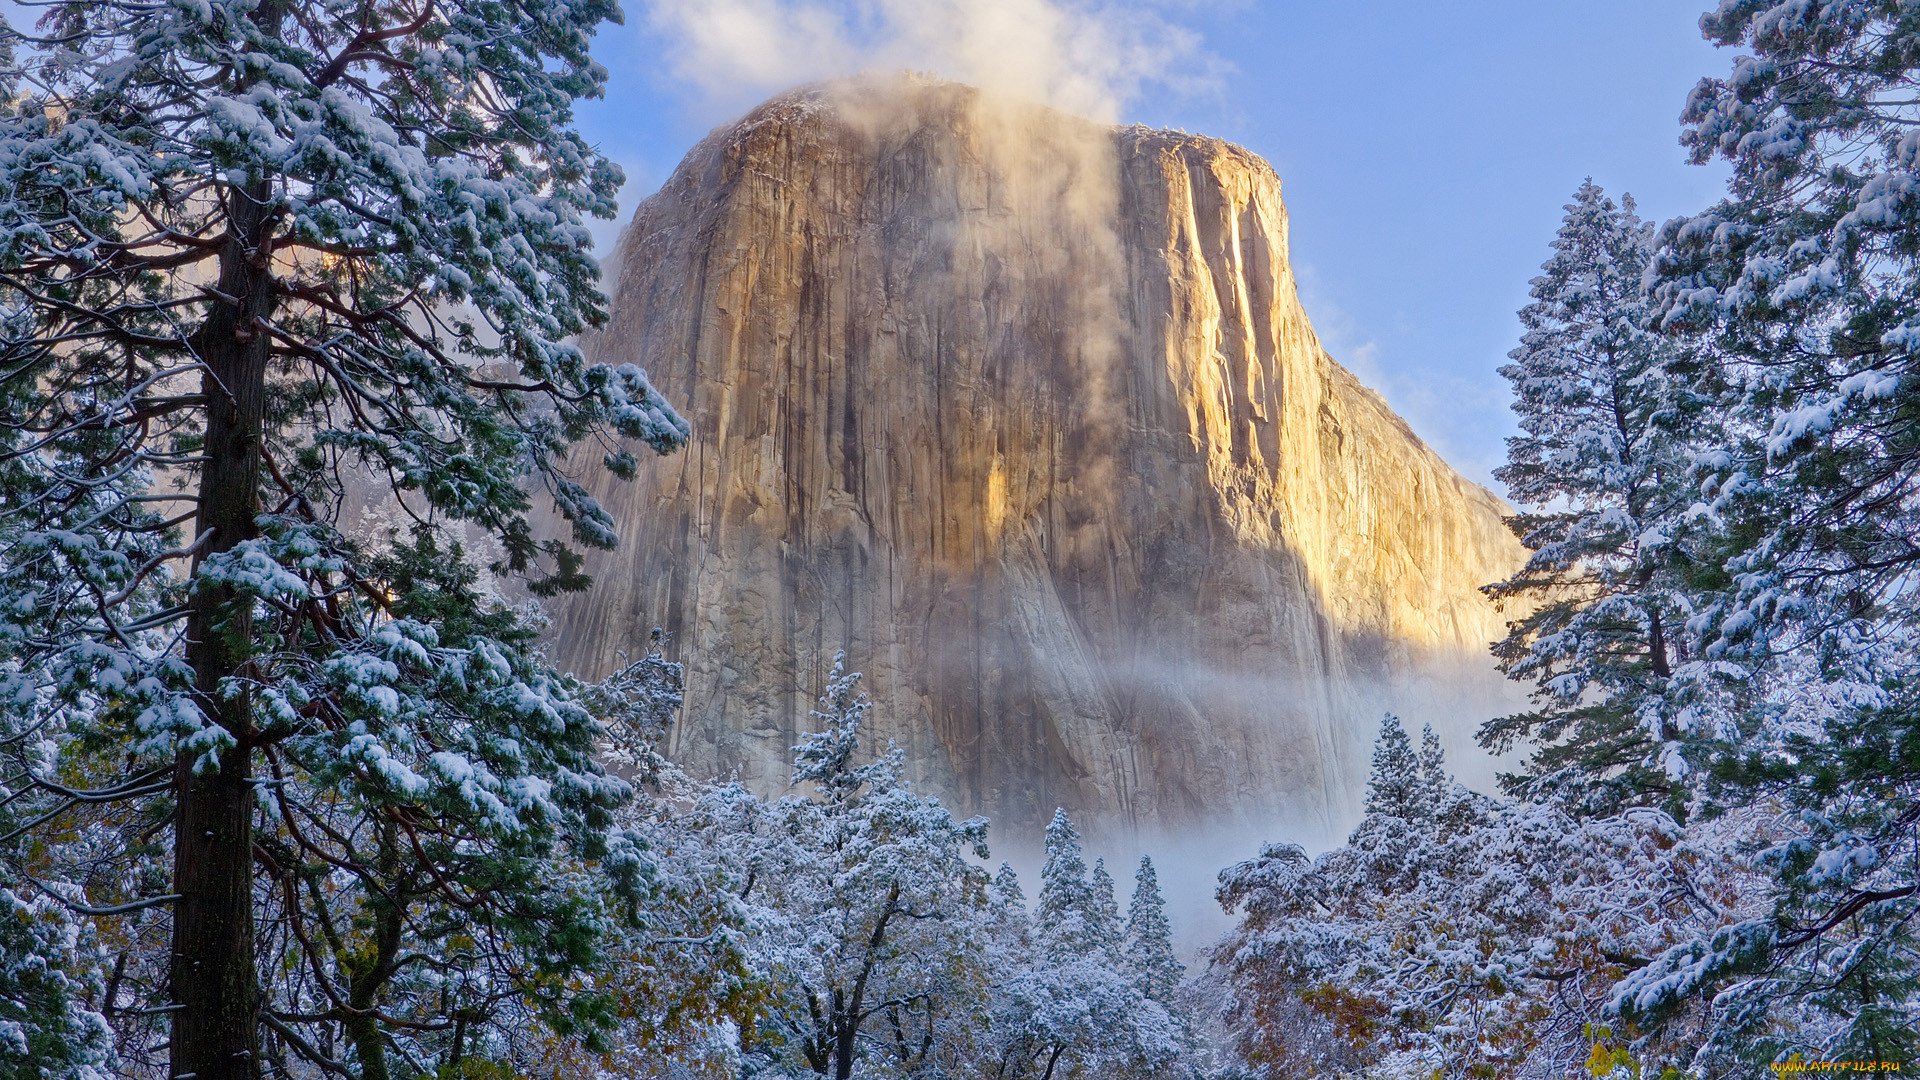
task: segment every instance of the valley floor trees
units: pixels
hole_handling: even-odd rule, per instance
[[[1501,1076],[1555,1078],[1575,1073],[1600,1047],[1626,1050],[1646,1064],[1685,1065],[1703,1023],[1697,1003],[1671,1028],[1650,1039],[1609,1017],[1608,1008],[1620,979],[1672,945],[1724,927],[1743,902],[1748,879],[1721,860],[1716,843],[1689,836],[1664,812],[1644,808],[1586,820],[1547,802],[1506,802],[1465,789],[1443,771],[1436,754],[1420,762],[1395,717],[1386,717],[1368,784],[1367,812],[1344,846],[1311,859],[1296,845],[1275,844],[1221,874],[1220,901],[1242,919],[1215,954],[1235,991],[1240,1050],[1262,1075],[1287,1076],[1323,1069],[1386,1078]]]
[[[657,799],[643,803],[649,820],[630,823],[652,843],[657,875],[682,902],[678,935],[726,952],[733,969],[706,993],[729,996],[739,1006],[697,1019],[665,1055],[654,1035],[669,1026],[659,1014],[633,1013],[615,1036],[622,1049],[586,1063],[597,1078],[738,1077],[897,1080],[1157,1080],[1198,1076],[1198,1047],[1178,989],[1181,974],[1151,861],[1143,861],[1124,922],[1110,877],[1086,863],[1078,832],[1062,811],[1048,828],[1040,894],[1031,909],[1011,867],[986,872],[986,821],[957,819],[937,799],[910,789],[897,750],[874,754],[862,745],[861,730],[872,707],[840,657],[813,714],[814,730],[795,748],[792,793],[766,800],[736,784],[689,782],[664,765]],[[662,973],[658,928],[633,940],[654,945],[651,957],[612,971],[609,986],[617,999],[637,993]],[[521,1064],[533,1076],[552,1072],[553,1059],[534,1056]]]

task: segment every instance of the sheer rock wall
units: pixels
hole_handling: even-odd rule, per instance
[[[661,625],[688,666],[688,703],[669,750],[695,772],[734,771],[762,790],[784,787],[789,756],[835,651],[844,648],[878,704],[871,734],[900,746],[915,776],[963,807],[1016,827],[1042,823],[1059,804],[1102,826],[1152,830],[1226,818],[1338,829],[1352,816],[1381,710],[1435,723],[1457,754],[1480,719],[1516,704],[1486,657],[1505,620],[1476,590],[1522,561],[1497,498],[1454,472],[1321,347],[1295,293],[1279,179],[1261,158],[1213,138],[1096,124],[916,78],[815,88],[777,99],[703,141],[635,216],[617,252],[614,322],[587,343],[601,359],[638,361],[695,425],[687,452],[643,465],[639,481],[588,480],[622,527],[623,547],[589,562],[596,588],[555,606],[555,654],[587,676],[605,674]]]

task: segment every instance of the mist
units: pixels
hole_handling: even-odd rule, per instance
[[[1498,773],[1516,767],[1521,751],[1495,756],[1477,743],[1474,735],[1486,720],[1525,707],[1524,695],[1490,668],[1481,670],[1466,657],[1432,657],[1397,677],[1352,681],[1343,687],[1346,742],[1326,765],[1337,796],[1324,813],[1273,805],[1239,816],[1214,816],[1182,826],[1131,826],[1122,822],[1076,821],[1086,835],[1089,860],[1103,856],[1118,883],[1123,906],[1135,864],[1143,854],[1154,860],[1182,956],[1190,966],[1205,964],[1205,953],[1235,921],[1213,899],[1220,871],[1254,857],[1266,843],[1294,843],[1313,855],[1341,846],[1359,820],[1368,767],[1383,713],[1393,712],[1417,740],[1421,727],[1430,725],[1441,739],[1447,771],[1464,786],[1495,795]],[[1231,668],[1201,660],[1160,655],[1153,660],[1109,667],[1102,674],[1117,689],[1186,695],[1225,712],[1283,721],[1274,704],[1324,694],[1327,689],[1318,679],[1279,672]],[[996,829],[995,858],[1008,857],[1024,879],[1042,863],[1037,837],[1018,835],[1018,830]]]
[[[914,70],[977,86],[994,94],[1028,100],[1110,123],[1146,90],[1156,87],[1186,95],[1215,89],[1224,64],[1204,51],[1198,34],[1173,22],[1174,2],[1082,3],[1065,0],[846,0],[837,4],[810,0],[644,0],[644,20],[661,41],[669,73],[690,92],[690,105],[717,122],[794,85],[875,71]]]

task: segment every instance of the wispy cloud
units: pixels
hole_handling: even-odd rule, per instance
[[[1150,86],[1195,93],[1215,87],[1224,65],[1204,51],[1199,36],[1176,22],[1183,0],[1086,1],[1076,0],[644,0],[645,20],[664,42],[670,73],[690,90],[700,106],[723,116],[738,112],[770,94],[804,82],[871,71],[919,70],[1109,121]]]

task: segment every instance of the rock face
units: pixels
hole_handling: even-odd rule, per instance
[[[1141,128],[1115,129],[941,82],[907,79],[825,86],[779,98],[700,143],[627,229],[617,255],[615,320],[587,344],[599,358],[637,360],[695,425],[688,451],[644,466],[639,482],[587,481],[621,524],[623,548],[589,562],[597,586],[555,610],[556,657],[587,676],[606,673],[660,625],[687,666],[688,703],[669,750],[696,773],[735,770],[753,786],[777,790],[834,652],[843,648],[878,704],[870,732],[901,747],[915,776],[965,809],[1025,827],[1063,806],[1108,827],[1148,829],[1233,818],[1339,828],[1354,811],[1381,711],[1434,722],[1457,754],[1480,719],[1513,705],[1486,654],[1505,622],[1476,588],[1510,573],[1523,558],[1494,495],[1460,477],[1321,347],[1295,293],[1279,179],[1264,160],[1220,140]]]

